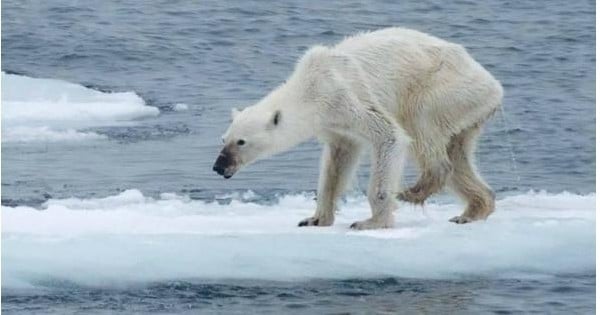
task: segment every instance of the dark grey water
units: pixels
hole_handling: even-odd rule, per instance
[[[319,144],[310,141],[294,150],[247,168],[227,182],[210,171],[218,149],[220,136],[228,124],[230,107],[250,105],[287,78],[297,58],[312,44],[332,44],[355,32],[397,25],[418,29],[464,45],[505,87],[505,122],[499,114],[488,125],[477,153],[481,171],[501,197],[532,189],[586,194],[595,191],[595,14],[593,1],[400,1],[293,1],[287,2],[205,1],[201,3],[164,1],[148,3],[117,1],[4,1],[2,10],[2,70],[34,77],[61,79],[105,91],[134,91],[150,105],[160,109],[160,115],[127,126],[90,128],[110,139],[102,142],[2,143],[2,205],[39,205],[49,198],[105,197],[133,187],[153,197],[163,192],[175,192],[211,201],[216,194],[253,189],[261,200],[292,192],[315,190],[318,173]],[[43,292],[2,292],[3,310],[58,313],[99,311],[144,312],[192,312],[199,309],[218,313],[260,311],[299,313],[395,312],[400,306],[411,312],[537,312],[564,311],[588,313],[594,310],[594,274],[561,276],[557,279],[508,281],[490,280],[440,282],[403,279],[281,284],[215,284],[163,283],[142,289],[122,290],[101,290],[58,286]],[[362,189],[369,172],[365,166],[358,172]],[[173,111],[173,104],[188,103],[189,111]],[[414,180],[414,172],[409,172],[407,182]]]
[[[499,115],[490,123],[481,143],[478,156],[483,174],[497,191],[541,189],[587,193],[595,190],[594,33],[594,7],[591,1],[556,2],[464,1],[458,3],[410,1],[398,3],[376,2],[290,2],[286,3],[252,2],[205,2],[195,5],[175,4],[169,1],[143,5],[117,1],[105,1],[92,5],[74,1],[31,2],[5,1],[3,10],[2,69],[32,76],[61,79],[111,91],[135,91],[149,103],[163,110],[157,119],[145,121],[135,128],[102,129],[114,141],[87,147],[59,144],[37,146],[3,145],[3,204],[39,202],[47,197],[109,195],[120,189],[135,188],[150,193],[169,191],[190,193],[194,196],[207,197],[218,191],[254,187],[268,192],[274,189],[291,190],[314,190],[316,183],[319,152],[317,143],[309,143],[293,151],[249,168],[230,181],[224,181],[209,170],[218,149],[220,136],[228,124],[230,107],[250,105],[286,78],[298,57],[311,45],[318,43],[330,44],[358,31],[398,25],[419,29],[462,44],[504,84],[508,136]],[[189,103],[190,111],[182,113],[167,110],[174,103]],[[516,172],[511,166],[510,143],[516,156]]]
[[[595,275],[575,276],[571,275],[542,281],[469,279],[461,281],[450,281],[388,278],[371,280],[353,279],[338,281],[314,281],[299,283],[248,282],[198,283],[179,281],[150,285],[141,288],[115,289],[57,288],[51,293],[43,292],[16,294],[3,297],[3,311],[9,313],[13,311],[41,314],[87,313],[102,310],[107,313],[127,313],[242,314],[258,313],[263,314],[405,314],[409,313],[424,314],[469,314],[555,313],[584,314],[593,312],[593,305],[590,309],[589,291],[595,289]]]

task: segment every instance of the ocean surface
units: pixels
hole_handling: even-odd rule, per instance
[[[154,2],[104,1],[6,1],[2,4],[2,311],[8,314],[255,313],[287,314],[508,313],[552,313],[589,314],[595,311],[595,3],[591,1],[314,1],[252,2],[248,1]],[[497,211],[486,221],[457,227],[446,220],[462,211],[463,204],[452,195],[442,192],[420,207],[400,204],[394,230],[350,231],[349,224],[371,215],[365,193],[369,176],[366,156],[352,188],[342,203],[334,226],[326,228],[296,228],[297,221],[312,215],[321,146],[315,140],[247,167],[227,181],[211,170],[221,145],[220,138],[230,121],[230,108],[250,106],[287,78],[298,58],[313,44],[331,45],[354,33],[397,25],[417,29],[461,44],[505,86],[504,108],[488,122],[477,152],[479,170],[497,193]],[[414,182],[418,173],[409,162],[404,181],[406,186]]]

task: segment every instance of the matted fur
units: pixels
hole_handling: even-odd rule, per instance
[[[316,136],[325,144],[319,182],[317,208],[314,215],[299,224],[325,226],[333,224],[337,200],[343,192],[357,165],[362,148],[369,147],[373,157],[368,195],[372,213],[371,219],[354,223],[352,227],[358,229],[384,228],[393,226],[393,211],[396,207],[395,197],[411,202],[421,203],[448,183],[468,204],[464,214],[451,220],[458,223],[485,218],[494,210],[493,194],[478,174],[473,164],[472,153],[481,124],[500,106],[503,93],[500,83],[468,54],[463,47],[417,31],[400,28],[388,28],[347,38],[333,47],[315,46],[301,58],[289,79],[256,104],[234,114],[232,123],[224,136],[225,146],[231,146],[243,138],[245,145],[235,148],[236,157],[228,159],[237,162],[220,170],[230,176],[244,165],[289,148]],[[408,155],[416,159],[423,173],[415,186],[398,194],[404,159]]]

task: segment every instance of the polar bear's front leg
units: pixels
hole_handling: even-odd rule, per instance
[[[358,163],[361,149],[359,143],[344,137],[336,136],[330,138],[325,146],[322,157],[319,183],[319,187],[317,195],[317,209],[313,216],[299,222],[298,226],[328,226],[333,225],[336,206],[336,202],[345,189],[355,170]]]
[[[372,213],[372,218],[354,223],[350,227],[359,230],[365,229],[388,228],[393,226],[393,211],[396,206],[395,198],[403,166],[404,158],[411,140],[402,128],[386,110],[366,100],[359,100],[350,88],[337,88],[334,95],[329,102],[325,103],[325,111],[321,117],[326,117],[327,128],[341,134],[348,135],[352,138],[362,139],[373,146],[373,156],[370,185],[368,195]]]
[[[371,164],[371,174],[368,197],[372,213],[372,217],[366,220],[353,223],[350,228],[361,230],[365,229],[392,228],[394,223],[393,212],[396,207],[395,199],[403,168],[405,157],[410,140],[404,131],[393,119],[380,109],[374,106],[369,106],[365,112],[358,111],[359,116],[354,127],[364,137],[373,145],[373,160]]]
[[[405,148],[404,139],[391,137],[381,143],[375,144],[374,151],[374,160],[371,167],[371,176],[368,197],[372,213],[372,217],[366,220],[353,223],[350,228],[361,230],[367,229],[388,228],[392,228],[394,223],[393,212],[396,207],[395,197],[402,170]]]

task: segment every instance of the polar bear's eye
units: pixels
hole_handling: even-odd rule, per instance
[[[239,146],[243,146],[245,144],[245,140],[241,139],[237,141],[237,145]]]
[[[280,120],[281,115],[280,111],[276,111],[273,117],[273,125],[277,126]]]

